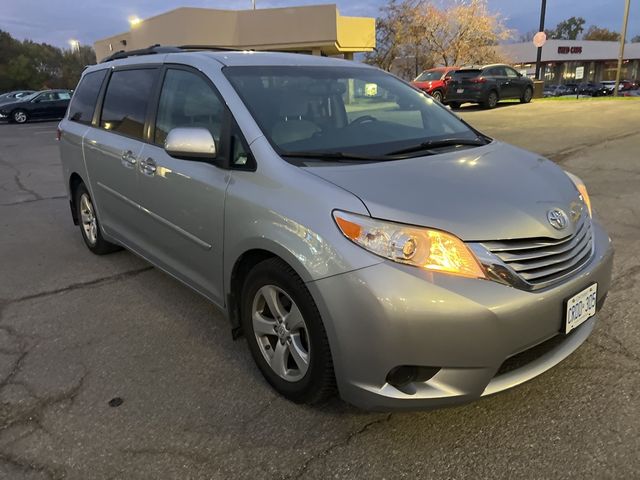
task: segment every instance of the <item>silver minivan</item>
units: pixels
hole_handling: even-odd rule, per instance
[[[191,50],[159,46],[145,51],[121,53],[85,70],[59,131],[63,168],[73,217],[89,250],[100,255],[125,247],[205,296],[225,313],[234,336],[244,336],[258,368],[277,391],[295,402],[316,403],[335,393],[354,405],[371,409],[414,409],[462,403],[521,384],[559,363],[581,345],[592,331],[610,285],[613,251],[609,237],[595,217],[584,182],[543,157],[489,138],[410,85],[376,68],[349,61],[297,54]]]

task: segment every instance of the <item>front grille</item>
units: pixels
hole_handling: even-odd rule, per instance
[[[567,276],[579,269],[591,258],[593,251],[592,231],[590,217],[585,212],[579,220],[574,234],[568,236],[558,240],[549,238],[536,238],[483,242],[483,246],[498,257],[503,263],[534,289],[546,286]]]

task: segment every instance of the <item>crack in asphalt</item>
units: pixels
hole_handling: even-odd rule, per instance
[[[49,480],[61,480],[65,478],[66,474],[62,469],[48,465],[25,460],[15,455],[6,454],[0,451],[0,462],[11,466],[15,469],[21,470],[25,473],[29,471],[44,474]]]
[[[65,199],[69,197],[66,195],[56,195],[58,196],[43,197],[31,199],[26,200],[0,204],[0,207],[4,207],[20,205],[24,204],[37,202],[50,200]]]
[[[37,338],[32,335],[19,333],[14,327],[0,323],[0,332],[4,332],[14,348],[3,346],[0,352],[13,357],[13,363],[7,374],[0,381],[0,393],[10,385],[22,387],[33,401],[22,404],[0,403],[0,436],[10,428],[17,426],[29,426],[33,429],[27,434],[11,442],[4,443],[0,450],[0,465],[5,464],[19,470],[42,473],[52,480],[65,479],[66,471],[60,467],[55,467],[34,461],[11,451],[11,447],[17,442],[38,432],[50,433],[43,424],[44,411],[62,403],[73,405],[77,397],[83,389],[88,370],[85,365],[79,364],[83,372],[78,380],[69,387],[58,393],[46,395],[38,395],[34,388],[26,382],[17,379],[29,354],[38,346],[40,342],[29,342],[30,339]],[[154,268],[150,265],[145,267],[89,281],[76,283],[57,289],[37,293],[10,300],[0,300],[0,322],[2,322],[5,310],[9,305],[76,290],[110,283],[133,277]]]
[[[74,283],[64,287],[28,295],[14,299],[10,299],[0,300],[0,320],[2,317],[2,310],[11,304],[28,301],[48,296],[64,293],[75,290],[90,287],[101,285],[130,278],[151,270],[155,267],[149,265],[141,268],[120,273],[84,282]]]
[[[392,414],[390,413],[385,416],[367,423],[357,430],[349,434],[341,441],[333,443],[323,450],[307,459],[298,470],[292,475],[281,477],[285,479],[301,479],[308,471],[310,466],[314,463],[328,456],[337,448],[346,446],[355,438],[365,433],[373,427],[379,424],[387,423],[391,420]]]
[[[562,150],[556,153],[551,153],[544,155],[556,162],[556,163],[560,164],[584,150],[593,147],[609,142],[620,140],[640,134],[637,130],[631,132],[627,132],[617,135],[609,137],[604,140],[600,139],[584,143],[568,149]]]
[[[37,200],[41,200],[43,197],[39,194],[33,190],[26,187],[20,178],[21,172],[16,166],[0,157],[0,164],[4,165],[15,172],[13,178],[16,185],[19,191],[26,193],[33,196]]]

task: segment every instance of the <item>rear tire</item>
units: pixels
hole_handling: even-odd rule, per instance
[[[486,109],[492,109],[496,107],[499,101],[499,98],[497,93],[495,90],[491,90],[488,94],[486,99],[485,101],[481,103],[482,107]]]
[[[332,359],[328,340],[321,317],[311,295],[302,281],[292,268],[279,258],[270,258],[256,265],[244,281],[241,300],[241,325],[251,353],[258,367],[269,384],[284,397],[296,403],[314,404],[322,402],[334,394],[336,390]]]
[[[457,102],[448,102],[450,103],[446,103],[454,110],[456,110],[460,108],[461,107],[461,103]]]
[[[441,103],[442,103],[443,99],[443,95],[441,91],[439,90],[433,91],[431,95],[433,99]]]
[[[521,98],[520,99],[520,103],[525,103],[523,104],[529,103],[531,102],[533,95],[533,91],[531,87],[526,87]]]
[[[97,255],[103,255],[111,253],[121,249],[121,247],[105,240],[103,237],[94,204],[90,194],[84,183],[80,183],[76,188],[74,195],[74,204],[82,237],[86,245],[91,252]]]

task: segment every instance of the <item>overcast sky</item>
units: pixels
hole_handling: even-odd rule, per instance
[[[251,0],[14,0],[1,0],[0,5],[0,28],[21,39],[28,38],[38,42],[45,42],[68,48],[68,40],[74,38],[85,44],[92,44],[95,40],[125,31],[129,29],[127,18],[134,15],[144,18],[181,6],[239,9],[251,7]],[[620,31],[625,0],[549,0],[547,8],[547,27],[555,26],[559,21],[572,16],[581,16],[587,20],[587,26],[592,24]],[[538,29],[540,0],[489,0],[490,8],[504,16],[509,27],[522,32]],[[376,16],[379,7],[385,0],[336,0],[340,12],[345,15]],[[276,7],[326,3],[321,0],[257,0],[258,7]],[[629,38],[640,34],[640,3],[633,0],[629,26]]]

